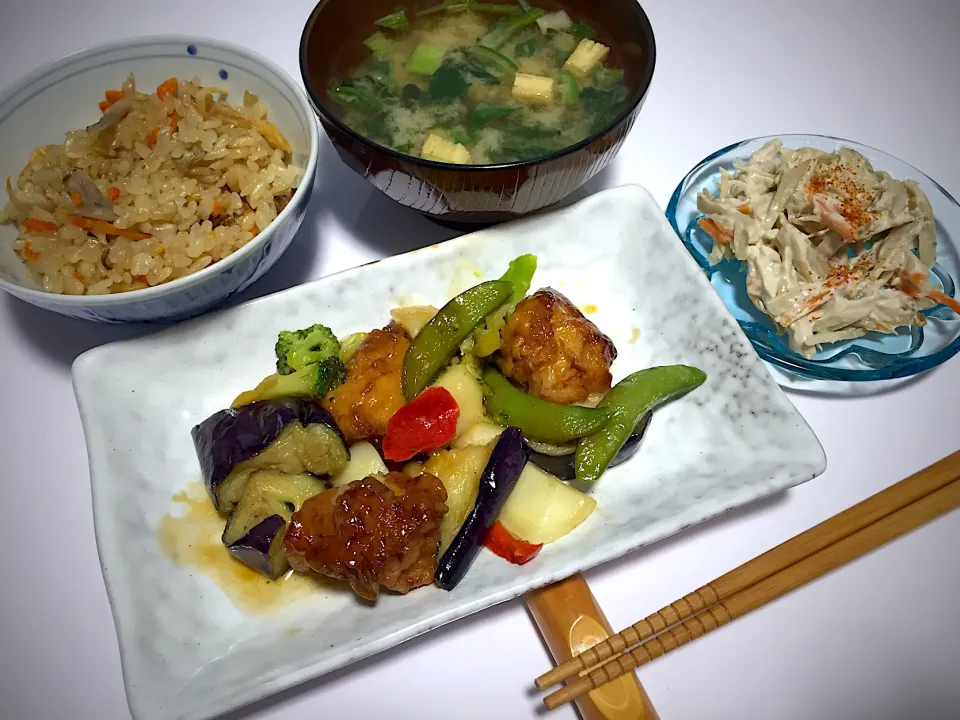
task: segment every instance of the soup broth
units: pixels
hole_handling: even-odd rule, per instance
[[[508,5],[472,2],[448,3],[416,13],[399,11],[378,20],[376,30],[365,42],[369,55],[329,94],[339,118],[358,133],[397,151],[434,161],[463,164],[496,164],[528,160],[554,153],[588,138],[614,120],[626,105],[629,95],[621,69],[607,65],[609,49],[595,40],[593,29],[572,19],[564,12],[546,13],[527,4]]]

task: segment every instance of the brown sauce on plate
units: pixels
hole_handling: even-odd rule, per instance
[[[176,564],[196,570],[213,580],[238,609],[249,614],[262,615],[278,612],[333,588],[335,584],[320,578],[290,571],[275,582],[252,570],[232,557],[220,540],[226,520],[213,506],[202,483],[194,482],[175,494],[172,498],[178,509],[162,517],[157,530],[158,543],[165,556]]]

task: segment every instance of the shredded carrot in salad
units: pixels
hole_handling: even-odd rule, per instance
[[[960,314],[960,303],[958,300],[938,291],[931,291],[926,294],[928,298],[933,301],[948,307],[956,313]]]

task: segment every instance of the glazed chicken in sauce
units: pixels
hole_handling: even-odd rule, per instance
[[[346,381],[323,399],[323,406],[333,416],[348,442],[373,439],[385,435],[389,419],[405,403],[401,383],[402,368],[404,356],[410,344],[409,338],[404,328],[394,322],[384,329],[372,330],[360,345],[354,357],[348,365]]]
[[[294,514],[284,541],[284,550],[292,567],[299,572],[312,572],[349,582],[358,596],[375,601],[381,588],[403,594],[433,582],[438,562],[441,521],[447,510],[447,492],[439,479],[428,472],[415,477],[392,471],[381,480],[371,476],[340,488],[333,488],[311,498]]]
[[[612,381],[610,368],[617,354],[614,344],[563,295],[552,288],[545,288],[522,300],[508,319],[502,333],[502,346],[496,355],[496,363],[505,376],[525,385],[532,394],[548,401],[563,404],[583,403],[591,394],[609,391]]]

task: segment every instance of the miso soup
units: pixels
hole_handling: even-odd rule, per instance
[[[339,118],[359,134],[397,151],[434,161],[463,164],[495,164],[529,160],[553,153],[582,141],[605,127],[625,108],[629,95],[621,69],[608,65],[609,48],[596,41],[593,29],[561,11],[548,13],[525,1],[515,4],[448,1],[416,13],[400,9],[376,21],[377,26],[365,42],[369,55],[329,94]]]

